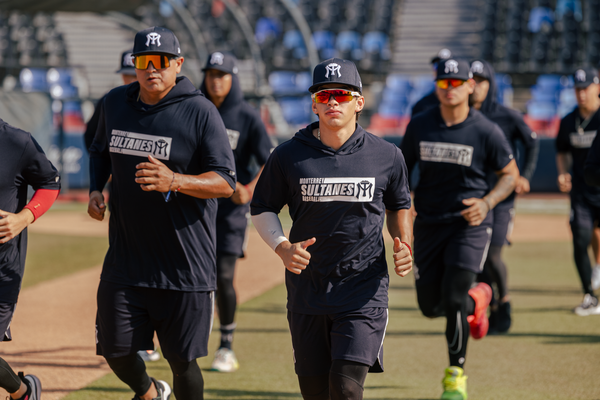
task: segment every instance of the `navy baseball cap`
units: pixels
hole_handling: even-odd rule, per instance
[[[450,50],[446,48],[442,48],[438,53],[438,54],[431,59],[431,64],[437,64],[439,61],[448,59],[452,57],[452,54]]]
[[[133,54],[135,56],[143,54],[158,53],[163,53],[176,56],[180,56],[181,53],[179,41],[173,32],[163,27],[156,27],[156,26],[138,32],[135,37],[134,41]]]
[[[471,79],[473,75],[470,69],[470,65],[468,61],[461,59],[449,59],[440,61],[437,65],[436,72],[436,80],[445,79],[453,79],[466,80]]]
[[[218,52],[214,52],[210,54],[207,60],[206,65],[201,71],[205,71],[209,69],[213,69],[221,71],[230,74],[238,74],[237,59],[233,54],[227,53]]]
[[[489,70],[489,65],[486,63],[476,59],[471,62],[470,69],[472,73],[473,76],[477,76],[482,78],[488,80],[491,78],[492,73],[490,69]]]
[[[590,67],[578,68],[573,74],[574,84],[575,88],[587,88],[590,84],[594,83],[598,84],[600,82],[598,72],[595,68]]]
[[[362,83],[356,66],[352,61],[336,58],[332,58],[322,62],[316,66],[313,72],[313,84],[308,90],[312,93],[317,92],[320,86],[331,83],[337,83],[341,85],[351,86],[357,91],[362,93]]]
[[[127,75],[136,75],[135,70],[135,68],[132,56],[132,50],[128,50],[128,51],[123,52],[121,56],[121,60],[120,69],[115,72],[117,73]]]

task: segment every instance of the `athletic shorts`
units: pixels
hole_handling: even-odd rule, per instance
[[[11,341],[12,337],[10,329],[10,325],[15,311],[16,303],[0,303],[0,332],[4,332],[4,335],[2,336],[0,341]]]
[[[413,270],[417,285],[434,284],[442,278],[446,268],[461,268],[477,274],[481,273],[488,251],[492,234],[492,225],[493,217],[490,212],[480,226],[469,226],[466,220],[459,220],[449,223],[422,223],[417,216],[414,226],[414,266]]]
[[[493,216],[492,236],[491,245],[498,246],[503,246],[509,243],[507,238],[509,237],[512,232],[513,222],[515,213],[514,206],[514,201],[507,202],[501,202],[492,210]]]
[[[97,300],[96,336],[97,354],[109,358],[121,357],[143,350],[154,350],[153,337],[156,331],[164,357],[170,361],[188,362],[208,354],[207,343],[212,328],[214,299],[213,292],[189,292],[128,286],[105,281],[101,281],[98,289]]]
[[[333,360],[346,360],[360,363],[370,366],[369,372],[383,372],[383,342],[388,321],[388,308],[363,308],[358,310],[336,314],[320,315],[312,315],[296,313],[288,311],[288,319],[292,340],[296,375],[303,376],[316,376],[328,374]]]
[[[570,224],[572,229],[584,228],[583,229],[593,230],[595,222],[600,221],[600,207],[593,205],[582,195],[573,194],[571,197],[571,201]]]

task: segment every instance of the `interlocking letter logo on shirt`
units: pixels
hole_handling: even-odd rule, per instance
[[[375,187],[375,178],[361,178],[346,177],[342,178],[300,178],[300,186],[303,202],[330,202],[334,201],[349,202],[370,202],[373,200]]]
[[[149,155],[162,160],[169,160],[171,148],[172,138],[116,130],[112,130],[109,147],[110,152],[145,157]]]
[[[430,142],[422,141],[420,144],[420,156],[421,160],[433,162],[442,162],[456,164],[466,166],[471,166],[474,147],[465,145],[451,143],[437,142]]]

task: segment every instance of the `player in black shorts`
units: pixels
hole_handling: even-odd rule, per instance
[[[60,181],[58,173],[31,134],[14,127],[0,119],[0,204],[0,341],[12,341],[10,326],[17,302],[23,276],[27,246],[27,226],[35,221],[49,209],[57,197],[60,189]],[[21,373],[17,375],[5,360],[0,357],[0,386],[9,393],[11,399],[40,400],[42,388],[40,380],[34,375]],[[28,185],[34,188],[35,192],[31,200],[27,204],[27,195]]]
[[[586,184],[584,178],[584,165],[590,148],[600,125],[600,101],[598,97],[600,90],[598,72],[593,68],[580,68],[573,75],[578,106],[561,120],[559,131],[556,140],[558,179],[558,185],[561,192],[570,193],[571,207],[570,223],[573,237],[573,247],[574,259],[581,282],[584,295],[583,302],[572,310],[578,315],[583,316],[600,314],[600,306],[592,284],[592,268],[588,253],[588,247],[592,238],[594,228],[600,220],[600,188]]]
[[[102,220],[106,209],[102,191],[111,172],[113,192],[110,197],[109,248],[103,266],[98,293],[98,308],[96,324],[98,354],[104,356],[114,373],[136,393],[136,399],[168,399],[172,391],[167,383],[149,377],[138,351],[154,349],[153,337],[156,332],[164,355],[173,371],[174,395],[180,399],[203,399],[203,378],[196,359],[208,355],[207,344],[212,322],[213,292],[216,288],[216,227],[217,197],[230,196],[235,189],[235,166],[225,127],[214,105],[185,77],[177,77],[183,62],[178,41],[173,32],[159,26],[137,32],[133,51],[138,82],[111,90],[103,102],[97,132],[90,150],[90,198],[88,212],[92,218]]]
[[[469,95],[473,92],[475,85],[468,62],[460,59],[449,59],[438,64],[436,90],[441,104],[414,117],[408,125],[401,146],[409,173],[418,162],[420,174],[419,182],[414,191],[414,203],[417,214],[414,227],[415,274],[418,303],[424,315],[431,318],[446,316],[446,334],[450,366],[445,370],[443,399],[467,399],[466,378],[463,371],[469,332],[476,340],[486,335],[488,328],[486,311],[492,295],[491,287],[483,282],[473,287],[477,276],[483,267],[491,237],[493,216],[490,211],[513,191],[519,174],[510,146],[500,128],[468,105]],[[498,181],[492,189],[488,186],[487,175],[491,170],[497,173]]]
[[[470,97],[470,106],[480,111],[489,119],[497,124],[502,130],[511,146],[513,154],[517,154],[517,142],[521,142],[524,150],[524,164],[514,192],[493,209],[493,224],[492,237],[483,271],[479,279],[487,283],[493,288],[496,295],[492,299],[488,334],[501,333],[507,332],[511,325],[511,306],[508,291],[507,269],[501,257],[502,248],[507,241],[507,237],[510,233],[514,216],[514,203],[516,194],[522,194],[530,192],[530,181],[536,167],[539,149],[539,144],[536,133],[532,131],[524,121],[522,115],[518,111],[508,108],[497,102],[497,89],[493,67],[484,60],[473,60],[471,64],[471,71],[476,85]],[[491,172],[488,177],[490,187],[494,186],[497,181],[497,175]]]
[[[415,116],[415,115],[435,106],[439,106],[440,103],[435,90],[425,96],[416,103],[414,105],[411,111],[411,118]],[[451,58],[452,54],[450,50],[445,48],[440,50],[436,56],[431,59],[431,64],[433,71],[434,78],[436,75],[436,69],[439,62]]]
[[[236,191],[230,198],[219,199],[217,218],[217,301],[221,338],[211,369],[220,372],[231,372],[239,369],[239,364],[232,349],[233,336],[236,325],[234,317],[236,309],[237,299],[233,283],[236,262],[238,258],[243,257],[246,243],[246,233],[249,215],[249,205],[259,174],[255,165],[262,169],[270,153],[272,145],[257,111],[245,102],[237,73],[236,57],[229,53],[215,52],[210,54],[204,69],[205,76],[200,89],[217,108],[224,122],[235,159],[237,176]]]
[[[384,218],[387,214],[387,227],[394,240],[393,250],[396,275],[405,276],[412,268],[411,244],[412,228],[411,202],[405,165],[401,152],[393,145],[365,131],[356,123],[357,115],[363,109],[362,84],[356,66],[350,61],[334,58],[318,63],[313,74],[313,85],[308,89],[313,95],[312,111],[319,117],[318,121],[301,130],[289,141],[277,147],[270,157],[258,182],[251,205],[252,220],[261,236],[281,258],[286,268],[286,284],[288,292],[288,319],[293,345],[295,368],[303,398],[314,400],[363,399],[363,386],[368,372],[383,372],[382,348],[388,317],[387,313],[389,278],[382,233]],[[285,237],[277,214],[287,203],[293,223],[289,240]]]

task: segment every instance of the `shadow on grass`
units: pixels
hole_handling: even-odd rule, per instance
[[[88,386],[86,387],[78,390],[78,392],[82,392],[107,393],[134,393],[128,388],[105,387],[103,386]],[[42,391],[46,392],[59,391],[64,391],[64,389],[56,390],[51,390],[45,389]]]
[[[444,335],[444,331],[399,331],[387,330],[386,332],[386,336],[439,336]]]
[[[511,293],[516,293],[524,295],[539,295],[560,296],[564,296],[581,295],[581,289],[573,288],[546,287],[545,287],[511,287],[510,290]]]
[[[563,314],[566,313],[570,315],[573,315],[572,307],[550,307],[528,308],[516,308],[511,312],[514,314],[518,314],[535,313],[533,314],[542,313],[559,313]]]
[[[252,313],[275,314],[287,314],[287,310],[284,305],[276,304],[268,304],[261,308],[245,307],[243,306],[238,309],[238,312],[243,313]]]
[[[266,391],[235,390],[229,389],[205,389],[205,393],[214,396],[219,399],[227,400],[244,399],[250,398],[254,400],[269,400],[278,399],[297,398],[302,399],[301,395],[298,393],[272,392]]]

